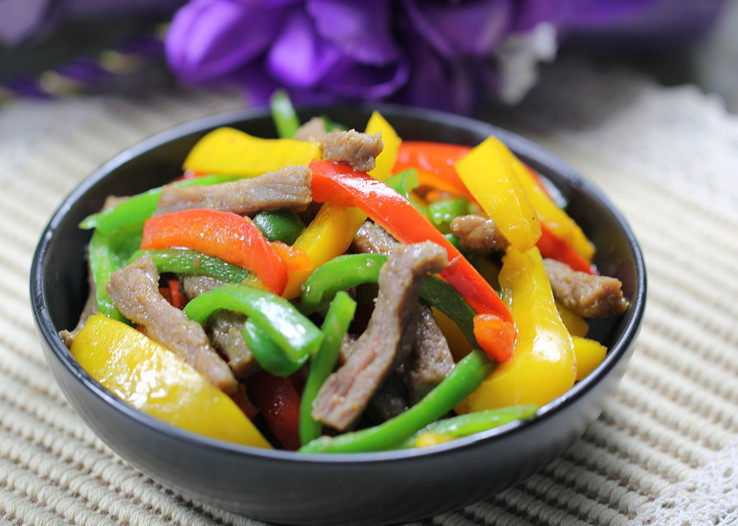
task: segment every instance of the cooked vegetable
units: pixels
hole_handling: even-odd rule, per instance
[[[385,182],[409,202],[426,218],[430,218],[428,208],[418,199],[411,193],[419,186],[416,171],[412,169],[394,175]]]
[[[145,222],[141,249],[156,249],[182,247],[193,249],[254,272],[259,279],[268,289],[276,294],[281,294],[287,282],[287,272],[284,265],[267,240],[250,219],[232,213],[201,209],[192,209],[154,217]]]
[[[183,249],[164,249],[160,250],[138,250],[128,259],[128,263],[132,263],[144,254],[151,257],[160,273],[172,273],[207,276],[229,282],[238,283],[243,281],[251,274],[243,268],[226,262],[221,259],[201,253],[195,250]]]
[[[299,166],[308,164],[312,160],[320,157],[320,147],[318,143],[288,139],[267,139],[257,138],[235,129],[224,127],[208,133],[193,147],[183,164],[183,169],[203,173],[210,173],[253,177],[288,166]]]
[[[571,339],[558,314],[538,250],[534,248],[524,253],[511,247],[503,258],[503,266],[499,277],[505,299],[512,305],[512,313],[518,329],[518,336],[512,361],[499,366],[468,398],[457,407],[457,411],[465,413],[521,404],[531,404],[542,406],[568,390],[575,383],[576,363]]]
[[[159,187],[131,197],[116,206],[89,216],[80,223],[80,228],[85,229],[95,228],[102,234],[111,235],[121,230],[133,229],[142,227],[145,221],[152,216],[157,206],[163,187]],[[176,187],[186,187],[196,185],[209,185],[218,184],[235,180],[238,176],[210,175],[201,176],[172,183]]]
[[[299,121],[294,108],[286,92],[282,90],[278,90],[270,99],[270,106],[272,115],[279,137],[291,139],[295,134],[300,125]]]
[[[471,147],[451,144],[417,141],[404,141],[400,146],[394,168],[395,172],[411,169],[417,169],[419,184],[461,196],[470,196],[469,191],[461,180],[454,165],[471,151]]]
[[[303,446],[300,451],[306,453],[343,453],[377,451],[398,447],[402,442],[427,425],[441,417],[472,392],[488,375],[494,365],[484,353],[475,350],[458,363],[447,378],[414,406],[400,415],[377,426],[333,437],[322,437]]]
[[[264,448],[272,447],[228,396],[208,382],[198,373],[168,350],[131,327],[97,313],[91,317],[75,338],[71,348],[72,355],[89,374],[117,396],[143,412],[183,429],[214,438]]]
[[[523,187],[516,176],[510,161],[510,153],[506,146],[494,137],[489,137],[459,161],[456,164],[459,176],[476,200],[512,245],[519,251],[526,251],[535,245],[541,233],[540,223],[536,212],[531,204]]]
[[[439,227],[443,227],[443,230],[448,231],[450,223],[457,217],[462,216],[467,214],[468,206],[468,201],[462,197],[457,199],[452,199],[440,200],[433,202],[428,205],[428,211],[434,224]]]
[[[543,222],[541,225],[541,236],[536,245],[544,258],[551,258],[566,264],[574,270],[584,272],[592,275],[596,274],[591,264],[579,254],[573,250],[567,242],[560,238]]]
[[[324,338],[320,348],[311,359],[308,377],[303,391],[300,410],[300,440],[303,445],[320,436],[322,425],[314,420],[311,415],[312,405],[321,387],[333,370],[338,359],[340,348],[356,309],[356,303],[344,292],[338,292],[331,303],[322,326]]]
[[[275,376],[288,376],[294,373],[302,367],[310,355],[306,354],[296,360],[290,358],[281,347],[274,342],[267,332],[251,321],[247,319],[242,326],[242,333],[245,341],[249,349],[260,366],[266,371]]]
[[[322,342],[323,334],[317,327],[286,300],[272,293],[244,285],[224,285],[203,294],[189,302],[184,311],[189,318],[203,325],[212,313],[220,309],[226,309],[246,314],[251,322],[264,330],[285,353],[290,360],[299,361],[315,352]]]
[[[337,257],[315,270],[303,285],[300,306],[303,312],[311,313],[326,305],[338,291],[345,290],[361,284],[377,282],[381,268],[387,262],[387,256],[382,254],[351,254]],[[444,313],[457,323],[470,342],[474,343],[473,320],[475,313],[458,293],[448,283],[428,275],[421,286],[420,297]]]
[[[576,380],[581,381],[592,372],[604,359],[606,355],[607,349],[598,342],[594,340],[576,336],[572,336],[573,346],[576,359]]]
[[[400,444],[399,448],[423,447],[429,445],[434,445],[455,439],[471,435],[497,427],[510,422],[531,419],[536,415],[537,407],[530,405],[520,405],[471,413],[437,421],[428,425]]]
[[[269,241],[280,241],[287,244],[293,244],[305,228],[304,224],[294,212],[286,211],[275,211],[271,212],[262,212],[253,217],[253,222]]]
[[[127,322],[126,318],[118,311],[105,289],[114,271],[123,266],[126,257],[138,243],[140,238],[136,233],[122,233],[112,236],[107,236],[96,230],[93,234],[88,247],[88,254],[90,271],[95,287],[97,306],[99,311],[109,317],[119,321]]]
[[[249,382],[253,399],[261,411],[269,428],[283,447],[290,450],[297,450],[300,446],[298,429],[299,423],[300,395],[289,378],[275,376],[263,371],[256,374]]]

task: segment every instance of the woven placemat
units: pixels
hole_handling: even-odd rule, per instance
[[[522,132],[565,158],[603,188],[630,220],[644,249],[649,275],[649,297],[646,316],[631,365],[617,393],[595,424],[561,457],[539,473],[491,499],[427,521],[440,524],[525,523],[549,524],[650,522],[670,523],[685,519],[727,524],[738,520],[738,475],[733,472],[738,456],[738,223],[723,202],[734,186],[721,190],[713,202],[689,190],[689,185],[712,174],[713,167],[695,162],[680,129],[686,121],[718,141],[698,158],[732,165],[731,184],[738,164],[738,123],[697,92],[669,92],[633,75],[592,73],[586,66],[563,66],[552,74],[519,110],[494,114],[495,122]],[[199,116],[241,105],[238,95],[177,92],[134,99],[108,96],[53,102],[19,102],[0,109],[0,451],[0,521],[44,524],[62,522],[85,524],[130,523],[243,524],[250,520],[182,498],[128,466],[91,433],[63,398],[46,365],[35,334],[27,288],[30,259],[41,229],[62,197],[97,166],[126,147],[158,131]],[[610,93],[613,83],[632,93],[629,115],[635,119],[638,112],[653,116],[631,130],[624,115],[584,111],[603,103],[597,88]],[[626,129],[644,140],[675,135],[675,142],[661,141],[662,162],[693,171],[692,183],[672,181],[663,173],[651,142],[646,155],[630,137],[617,140]],[[563,88],[574,73],[581,75],[579,96],[573,97]],[[654,105],[665,111],[661,120],[644,110]]]

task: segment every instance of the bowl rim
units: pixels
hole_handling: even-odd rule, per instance
[[[307,454],[277,449],[265,449],[228,442],[204,436],[174,426],[147,414],[123,401],[89,375],[72,356],[58,335],[45,302],[43,277],[47,251],[54,234],[65,216],[86,192],[112,171],[136,157],[184,136],[214,128],[270,116],[268,108],[246,108],[217,113],[167,129],[129,147],[99,167],[71,191],[58,207],[44,229],[34,253],[30,273],[30,296],[35,322],[51,353],[45,353],[48,359],[51,355],[88,390],[119,412],[154,431],[201,448],[216,449],[233,454],[255,457],[261,460],[325,464],[358,464],[413,460],[481,446],[503,436],[507,438],[517,432],[540,425],[583,397],[624,359],[639,330],[644,314],[647,284],[645,263],[640,246],[628,222],[598,187],[548,150],[517,134],[478,120],[440,111],[390,104],[360,104],[356,105],[322,105],[296,106],[299,115],[314,115],[334,111],[345,111],[368,115],[376,109],[391,121],[393,117],[410,118],[445,127],[450,126],[485,135],[495,135],[518,155],[561,175],[584,189],[606,208],[625,235],[633,253],[636,270],[634,298],[622,322],[623,328],[603,360],[593,372],[566,392],[540,408],[534,419],[513,422],[479,433],[430,447],[358,453]]]

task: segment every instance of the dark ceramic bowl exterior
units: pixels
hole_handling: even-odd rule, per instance
[[[603,273],[620,278],[631,307],[619,318],[593,324],[592,334],[611,349],[604,361],[591,375],[542,409],[533,421],[509,424],[475,436],[424,449],[345,455],[303,455],[285,451],[256,449],[206,438],[172,427],[127,405],[95,381],[76,363],[56,333],[75,324],[86,295],[84,248],[90,236],[76,227],[82,218],[99,209],[108,194],[129,195],[165,183],[178,175],[182,159],[199,138],[215,127],[229,125],[259,136],[275,136],[269,115],[261,111],[238,111],[209,117],[165,132],[127,150],[92,174],[63,201],[41,237],[31,268],[31,298],[40,337],[49,364],[66,397],[95,433],[123,458],[164,485],[208,503],[256,518],[278,522],[312,524],[341,523],[372,524],[413,520],[448,511],[493,495],[545,466],[576,440],[599,414],[606,400],[612,395],[625,370],[644,311],[646,287],[645,268],[640,249],[628,224],[601,192],[555,156],[523,138],[481,122],[441,113],[391,106],[378,107],[404,139],[429,140],[475,145],[492,133],[505,142],[522,159],[551,180],[570,200],[569,212],[599,249],[595,261]],[[307,107],[300,116],[323,115],[361,130],[372,109],[368,107]]]

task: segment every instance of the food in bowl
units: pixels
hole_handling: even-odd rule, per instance
[[[363,134],[317,117],[300,126],[288,101],[278,97],[274,116],[281,139],[262,139],[224,127],[205,135],[184,160],[184,176],[171,184],[128,198],[110,197],[101,211],[85,219],[80,226],[93,231],[88,250],[91,296],[76,328],[60,334],[81,366],[104,386],[135,407],[182,428],[216,438],[259,447],[276,447],[314,453],[374,451],[437,444],[515,420],[534,418],[537,409],[567,391],[600,363],[607,349],[586,337],[588,317],[620,315],[627,306],[617,279],[598,275],[590,263],[594,249],[550,185],[492,136],[475,147],[425,142],[402,142],[388,122],[374,112]]]

